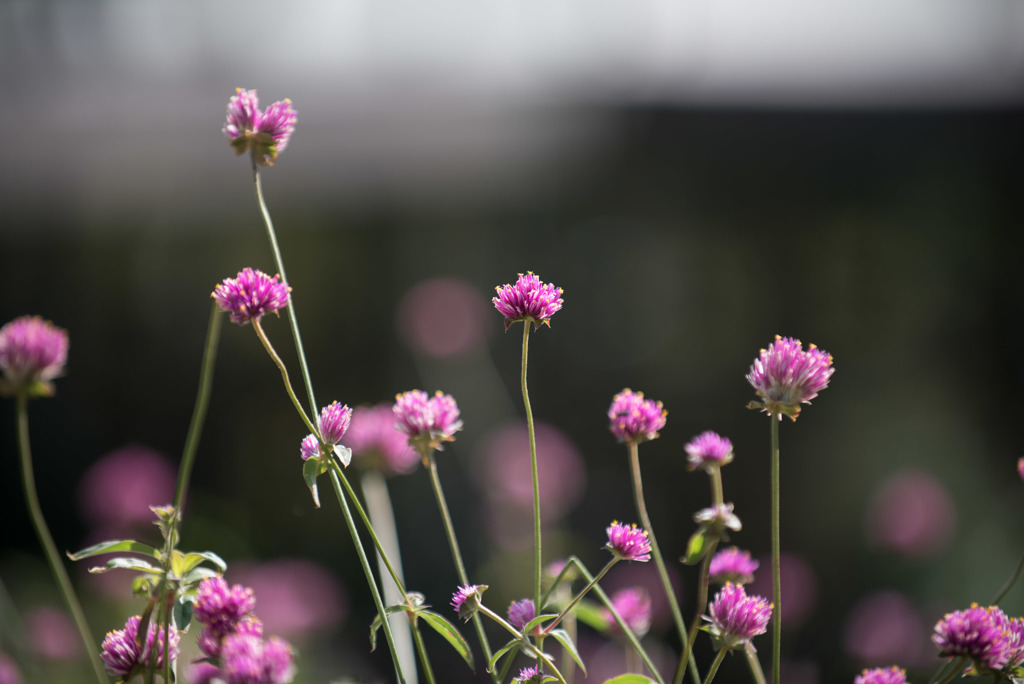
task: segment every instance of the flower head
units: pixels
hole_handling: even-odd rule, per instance
[[[461,429],[463,424],[460,418],[460,411],[453,397],[438,391],[432,397],[420,390],[412,390],[396,396],[396,402],[393,408],[396,429],[408,436],[410,444],[427,448],[438,449],[441,442],[454,440],[453,434]]]
[[[888,668],[884,668],[864,669],[861,674],[855,678],[854,684],[907,684],[906,675],[905,670],[895,666]]]
[[[694,470],[701,468],[710,469],[730,463],[733,459],[733,449],[731,441],[710,430],[702,433],[686,444],[684,448],[688,457],[688,470]]]
[[[291,646],[283,640],[273,636],[265,642],[257,635],[237,633],[227,636],[224,640],[221,656],[221,678],[228,684],[284,684],[291,681],[294,675],[293,655]]]
[[[539,684],[546,681],[553,681],[554,678],[544,675],[539,666],[529,666],[521,669],[513,683],[516,684]]]
[[[618,559],[645,562],[650,560],[651,547],[647,532],[634,525],[627,525],[614,521],[606,530],[608,541],[605,547]]]
[[[709,575],[710,581],[720,584],[728,582],[739,585],[748,584],[753,581],[755,572],[759,566],[759,561],[751,559],[750,553],[734,546],[722,550],[716,553],[710,562],[709,569]]]
[[[774,606],[761,596],[748,596],[742,586],[726,583],[708,606],[709,615],[704,618],[710,622],[705,628],[712,636],[718,648],[734,648],[760,634],[765,633]]]
[[[408,438],[396,429],[393,408],[389,403],[369,407],[357,407],[353,412],[351,424],[346,436],[346,445],[353,450],[354,462],[364,466],[377,468],[388,474],[397,474],[410,472],[419,461],[419,457],[409,444]]]
[[[507,612],[507,618],[509,623],[518,630],[522,631],[526,624],[536,617],[536,609],[533,600],[526,598],[511,603]]]
[[[699,510],[693,517],[695,522],[723,536],[727,530],[738,531],[742,530],[742,524],[739,518],[733,513],[734,503],[726,503]]]
[[[762,410],[780,420],[784,414],[795,421],[801,410],[800,404],[808,403],[827,387],[834,370],[832,366],[833,359],[831,355],[811,344],[805,352],[799,339],[777,337],[767,350],[762,349],[758,358],[754,361],[746,378],[761,398],[761,402],[751,402],[748,407]]]
[[[236,584],[230,587],[222,577],[213,577],[202,581],[198,588],[193,611],[195,619],[221,637],[234,631],[239,623],[252,614],[255,606],[255,598],[252,589]]]
[[[147,636],[141,650],[137,641],[140,616],[132,616],[127,621],[123,629],[108,632],[101,646],[100,656],[108,673],[113,676],[123,679],[130,677],[136,667],[147,662],[155,643],[157,655],[157,669],[162,668],[165,657],[164,643],[165,633],[163,627],[157,628],[153,621],[149,623]],[[171,659],[177,658],[179,651],[180,632],[172,630],[167,639],[170,647]]]
[[[641,442],[658,438],[658,431],[665,426],[667,413],[660,401],[645,399],[642,392],[634,392],[628,388],[615,395],[608,411],[611,431],[619,442]]]
[[[932,641],[940,650],[942,656],[966,656],[972,659],[975,666],[998,670],[1006,665],[1012,654],[1012,647],[1007,630],[1002,624],[998,616],[1002,612],[996,607],[981,607],[973,603],[970,608],[945,615],[935,626]]]
[[[644,636],[650,628],[652,609],[651,599],[647,590],[642,587],[630,587],[616,592],[611,598],[612,605],[631,631],[638,637]],[[609,624],[609,629],[614,635],[621,632],[609,610],[603,608],[602,613],[605,619]]]
[[[278,153],[285,149],[294,130],[297,117],[290,100],[277,101],[268,106],[265,112],[260,110],[256,90],[237,89],[236,94],[230,98],[227,109],[227,120],[222,130],[237,154],[241,155],[248,150],[252,150],[255,161],[261,165],[272,165]]]
[[[300,448],[300,454],[303,461],[320,456],[321,450],[320,443],[315,434],[310,433],[302,440]]]
[[[232,322],[242,325],[261,318],[264,314],[275,312],[288,304],[291,288],[283,283],[279,282],[279,274],[271,277],[261,271],[246,267],[234,278],[227,278],[217,285],[211,295],[223,311],[230,313]]]
[[[459,587],[452,597],[451,605],[463,620],[468,620],[479,609],[483,592],[488,588],[487,585],[466,585]]]
[[[549,284],[545,284],[531,271],[525,275],[520,274],[515,285],[506,284],[495,288],[498,294],[492,301],[497,310],[505,317],[505,326],[506,332],[516,321],[522,321],[526,324],[533,323],[535,331],[543,324],[550,326],[549,319],[563,307],[562,288]]]
[[[328,444],[339,444],[350,424],[352,411],[347,405],[340,405],[336,400],[322,409],[319,420],[319,426],[323,440]]]
[[[0,394],[10,395],[25,391],[29,396],[52,396],[54,391],[51,380],[61,375],[67,360],[69,341],[66,331],[37,316],[23,316],[4,325],[0,330],[0,370],[4,376],[0,380]]]

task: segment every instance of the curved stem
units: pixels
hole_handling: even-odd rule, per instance
[[[779,426],[781,416],[770,415],[771,427],[771,525],[772,549],[773,602],[774,606],[773,623],[773,684],[780,684],[781,646],[781,586],[780,563],[780,471]]]
[[[992,606],[998,604],[1012,588],[1020,578],[1024,572],[1024,558],[1022,558],[1018,565],[1014,574],[1001,589],[996,595],[990,603]]]
[[[446,500],[439,477],[433,451],[429,450],[421,456],[427,468],[452,555],[461,584],[465,586],[470,584],[466,571]],[[472,619],[486,662],[490,661],[492,654],[482,621],[478,613],[474,613]],[[497,682],[496,673],[492,672],[492,678]]]
[[[706,678],[703,684],[710,684],[714,678],[728,650],[723,648],[718,653],[713,661]]]
[[[415,646],[424,674],[427,684],[435,684],[435,680],[430,661],[422,639],[422,636],[419,631],[417,623],[411,621],[410,628]]]
[[[620,559],[614,556],[602,569],[597,575],[591,578],[589,582],[570,602],[555,618],[552,622],[547,625],[544,630],[545,633],[550,633],[562,620],[578,603],[604,576]]]
[[[294,406],[309,430],[319,438],[319,430],[315,427],[310,419],[305,413],[291,385],[289,375],[283,362],[274,349],[262,328],[260,321],[254,318],[251,323],[258,337],[268,353],[280,371],[286,391]],[[317,414],[314,408],[312,415],[315,417]]]
[[[534,600],[537,611],[541,611],[543,607],[540,601],[542,585],[542,551],[540,505],[538,465],[536,448],[535,431],[527,384],[528,349],[530,329],[530,320],[525,320],[524,325],[524,332],[522,346],[521,381],[521,389],[523,398],[528,430],[530,451],[533,495],[534,531],[535,540],[534,549],[535,553],[534,574]]]
[[[22,472],[23,487],[31,520],[58,585],[61,594],[71,613],[97,681],[103,684],[109,683],[97,650],[97,642],[93,638],[84,614],[45,521],[37,495],[31,456],[28,421],[27,398],[25,392],[20,392],[16,399],[16,414],[18,441]]]
[[[336,471],[330,473],[332,483],[362,568],[374,601],[391,654],[398,682],[405,684],[405,679],[385,610],[371,569],[362,545]]]
[[[267,234],[273,253],[277,270],[285,284],[289,283],[285,270],[283,260],[269,211],[264,200],[255,150],[251,154],[251,160],[256,198],[267,230]],[[317,408],[310,375],[299,328],[293,297],[289,295],[289,305],[287,309],[287,313],[294,340],[300,368],[304,382],[312,416],[317,416]]]
[[[752,676],[755,680],[755,684],[766,684],[765,677],[759,660],[751,642],[747,641],[744,646],[744,651]]]
[[[937,675],[932,681],[938,684],[947,684],[953,680],[965,667],[969,659],[967,656],[959,656],[950,663],[948,673]],[[939,672],[944,672],[946,668],[944,668]]]
[[[690,626],[686,645],[677,674],[681,679],[683,662],[690,659],[697,634],[702,622],[702,616],[707,604],[709,589],[709,568],[710,562],[719,541],[717,537],[713,537],[702,561],[698,582],[698,591],[695,614]]]

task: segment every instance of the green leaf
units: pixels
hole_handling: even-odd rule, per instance
[[[495,652],[488,663],[487,671],[492,672],[500,659],[512,649],[522,644],[521,640],[514,638]]]
[[[352,458],[352,450],[339,444],[340,445],[335,445],[333,450],[334,454],[346,469],[350,465]]]
[[[194,605],[194,600],[181,595],[175,605],[173,614],[176,626],[180,630],[187,630],[192,617]]]
[[[107,561],[105,567],[97,567],[89,568],[89,572],[95,574],[101,574],[112,569],[125,569],[158,574],[162,571],[159,568],[141,559],[130,557],[115,557]]]
[[[581,622],[600,632],[605,632],[613,622],[606,615],[601,605],[588,601],[584,600],[579,602],[574,610],[576,618]]]
[[[463,658],[471,669],[475,668],[473,656],[468,643],[461,635],[456,627],[446,619],[440,615],[431,611],[425,610],[421,610],[417,612],[417,616],[421,618],[439,634],[449,642],[452,646]]]
[[[106,553],[129,552],[133,552],[147,555],[157,560],[161,557],[161,553],[154,547],[130,539],[128,540],[110,540],[98,543],[94,545],[73,553],[68,551],[67,555],[71,560],[76,561],[90,557]]]
[[[702,528],[691,536],[688,542],[686,555],[681,559],[684,564],[689,565],[693,565],[700,561],[706,553],[708,540],[707,535],[707,530]]]
[[[318,494],[316,480],[320,472],[320,468],[319,457],[307,459],[303,466],[303,477],[310,491],[316,508],[320,508],[320,504]]]
[[[184,589],[189,590],[195,585],[205,579],[221,576],[221,572],[214,569],[200,566],[194,569],[183,578],[182,583]]]
[[[382,627],[383,623],[379,614],[374,619],[370,627],[370,634],[371,652],[375,649],[376,643],[376,632]],[[388,617],[406,609],[405,605],[400,604],[391,606],[385,608],[385,613]]]
[[[538,616],[537,616],[531,620],[524,626],[522,631],[524,634],[528,634],[533,631],[534,628],[545,622],[552,620],[558,616],[555,614],[543,614]]]
[[[624,674],[607,680],[602,684],[654,684],[654,680],[649,679],[648,677],[637,674]]]
[[[145,597],[149,597],[152,590],[159,582],[159,577],[147,574],[135,577],[132,582],[132,595],[139,598]]]
[[[569,633],[565,630],[560,628],[551,631],[549,635],[557,640],[569,654],[577,664],[586,676],[586,668],[583,663]]]

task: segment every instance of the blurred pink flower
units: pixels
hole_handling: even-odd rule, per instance
[[[843,642],[844,650],[862,666],[882,666],[897,662],[911,664],[919,661],[918,657],[928,644],[928,634],[923,617],[902,593],[891,590],[877,592],[865,597],[853,608],[845,622]]]
[[[524,422],[515,422],[498,428],[483,438],[477,476],[481,490],[498,502],[511,504],[524,508],[532,507],[533,495],[528,432]],[[584,490],[585,472],[580,454],[566,434],[556,427],[537,422],[535,428],[538,462],[538,473],[542,515],[546,520],[559,519],[578,503]]]
[[[77,494],[79,508],[84,518],[108,536],[117,537],[129,532],[135,524],[148,525],[154,517],[148,506],[169,503],[173,498],[176,479],[176,472],[169,462],[157,452],[140,445],[127,445],[104,456],[87,470],[80,481]]]
[[[43,606],[32,609],[25,615],[24,626],[28,642],[32,651],[42,658],[54,660],[76,660],[82,656],[82,643],[70,616],[57,608]]]
[[[263,624],[265,633],[292,637],[307,632],[334,626],[343,619],[346,607],[342,588],[336,577],[318,563],[299,558],[288,558],[267,562],[236,562],[231,565],[232,580],[252,589],[257,599],[256,613]]]
[[[817,582],[816,575],[811,565],[799,555],[789,552],[783,552],[780,557],[780,574],[782,594],[781,616],[784,626],[794,627],[808,618],[815,605],[817,597]],[[762,595],[771,600],[773,596],[772,564],[771,556],[758,559],[762,570],[747,588],[748,593]]]
[[[362,467],[376,467],[388,474],[396,474],[407,473],[414,469],[419,461],[419,457],[415,450],[408,444],[408,437],[395,428],[395,419],[391,403],[382,403],[375,406],[358,406],[354,411],[349,429],[346,435],[345,445],[353,451],[353,463]]]
[[[396,319],[397,328],[403,340],[412,350],[429,356],[448,357],[464,354],[479,346],[484,342],[489,326],[487,322],[489,315],[484,294],[464,280],[453,278],[436,278],[422,281],[408,291],[399,304]]]
[[[947,547],[955,527],[955,509],[946,488],[933,476],[925,471],[905,470],[888,477],[875,491],[867,507],[865,518],[866,535],[869,542],[878,546],[900,552],[908,556],[923,557],[933,556]]]

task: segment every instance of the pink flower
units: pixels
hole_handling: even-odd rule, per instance
[[[650,560],[651,547],[647,532],[634,525],[627,525],[614,521],[606,530],[608,541],[605,547],[621,560],[646,562]]]
[[[0,328],[0,370],[4,376],[0,380],[0,394],[11,395],[24,392],[29,396],[51,396],[54,392],[51,380],[63,374],[67,358],[69,342],[67,332],[36,316],[23,316],[12,321]]]
[[[245,267],[235,278],[227,278],[217,285],[211,296],[215,299],[222,310],[229,313],[232,321],[243,326],[253,320],[258,320],[267,313],[276,312],[288,304],[291,288],[279,281],[280,276],[276,275],[272,278],[263,272]]]
[[[748,584],[753,581],[755,572],[759,566],[759,561],[752,559],[750,553],[733,546],[717,552],[712,559],[709,566],[710,581],[721,584],[728,582],[736,584]]]
[[[733,449],[731,441],[712,431],[705,431],[686,444],[684,448],[688,456],[688,470],[694,470],[701,468],[709,469],[730,463],[733,459]]]
[[[667,413],[664,409],[662,403],[644,398],[643,392],[634,392],[627,388],[614,396],[608,411],[610,430],[619,442],[639,442],[652,440],[658,437],[658,431],[665,426]]]
[[[808,403],[827,387],[833,372],[833,356],[811,344],[805,352],[799,340],[777,336],[767,350],[762,349],[758,358],[754,361],[746,378],[761,399],[761,402],[751,402],[748,407],[762,410],[780,420],[784,414],[795,421],[801,410],[800,404]]]
[[[259,109],[256,90],[236,89],[236,94],[230,98],[227,109],[227,117],[223,131],[238,156],[251,149],[257,163],[261,165],[273,165],[278,153],[285,149],[294,130],[297,117],[289,99],[272,103],[264,112]]]
[[[646,589],[642,587],[631,587],[615,592],[611,598],[612,605],[631,631],[638,637],[644,636],[650,629],[652,609],[651,598]],[[609,610],[603,608],[602,613],[609,624],[609,631],[614,634],[622,633]]]
[[[710,622],[709,630],[718,648],[734,648],[758,635],[765,633],[774,606],[761,596],[748,596],[742,586],[726,583],[708,606],[709,615],[704,618]]]
[[[408,438],[396,429],[394,412],[391,405],[386,403],[370,407],[357,407],[353,413],[350,427],[346,436],[346,444],[353,452],[354,462],[362,466],[375,467],[389,474],[398,474],[410,472],[419,461],[419,457],[409,445]]]
[[[525,275],[520,274],[515,285],[506,284],[495,288],[498,294],[492,301],[497,310],[505,317],[505,326],[506,332],[516,321],[522,321],[526,324],[533,323],[535,331],[542,324],[550,326],[549,319],[563,307],[562,289],[551,284],[545,284],[530,271]]]
[[[410,444],[420,444],[435,449],[439,447],[441,442],[454,440],[453,434],[461,429],[463,424],[460,418],[460,411],[453,397],[438,391],[431,397],[421,390],[411,390],[396,396],[396,402],[393,408],[396,428],[408,436]]]
[[[906,675],[905,671],[895,665],[889,668],[864,669],[862,673],[855,678],[854,684],[907,684]]]

